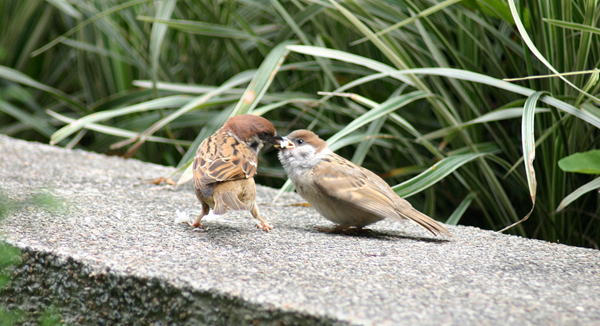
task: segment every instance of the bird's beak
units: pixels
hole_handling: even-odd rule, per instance
[[[269,143],[273,144],[276,147],[278,147],[278,145],[283,139],[283,137],[276,133],[274,137],[270,139]]]
[[[285,137],[282,137],[282,138],[279,142],[274,145],[274,147],[280,149],[278,150],[289,149],[295,148],[295,145],[290,140]]]

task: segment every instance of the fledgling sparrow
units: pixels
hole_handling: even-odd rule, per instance
[[[297,130],[286,136],[277,146],[280,150],[278,156],[288,176],[291,180],[300,196],[306,200],[324,217],[338,225],[332,229],[326,231],[340,232],[353,227],[360,229],[365,226],[387,218],[395,220],[409,219],[415,222],[435,235],[440,234],[451,235],[449,231],[440,224],[428,216],[414,209],[410,203],[397,195],[385,181],[371,171],[357,165],[332,152],[324,141],[311,131],[305,130]]]
[[[265,144],[277,144],[283,138],[276,133],[273,124],[264,118],[249,114],[230,117],[220,129],[201,143],[197,151],[193,164],[193,175],[195,194],[202,204],[202,212],[191,226],[204,228],[201,224],[201,219],[209,213],[209,209],[213,209],[214,214],[224,214],[231,210],[249,210],[254,218],[258,219],[261,223],[255,226],[267,232],[273,227],[264,220],[260,215],[258,207],[255,202],[256,189],[253,177],[257,171],[257,154]]]

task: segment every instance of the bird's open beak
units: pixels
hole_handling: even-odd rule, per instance
[[[280,149],[278,150],[289,149],[295,148],[295,145],[290,140],[285,137],[282,137],[282,140],[279,141],[279,143],[274,144],[274,147]]]

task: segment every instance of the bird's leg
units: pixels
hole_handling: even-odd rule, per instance
[[[252,209],[251,208],[251,213],[253,217],[258,219],[261,223],[261,224],[256,223],[256,227],[266,232],[269,232],[269,230],[273,229],[273,226],[271,225],[263,219],[260,215],[258,207],[255,203]]]
[[[204,216],[208,214],[210,209],[209,205],[203,202],[202,203],[202,212],[193,223],[189,222],[188,223],[191,227],[195,228],[197,227],[202,229],[206,229],[206,226],[204,226],[201,224],[201,220]]]

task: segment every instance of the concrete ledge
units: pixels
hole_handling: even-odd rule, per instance
[[[0,187],[11,202],[18,204],[0,225],[0,233],[3,240],[24,250],[21,265],[14,270],[12,282],[0,295],[5,306],[18,307],[34,313],[53,303],[59,306],[65,322],[89,324],[183,324],[229,325],[237,324],[284,325],[300,324],[417,325],[458,324],[462,325],[551,324],[585,325],[598,324],[600,317],[600,252],[505,235],[469,227],[448,227],[455,236],[442,240],[431,237],[423,230],[409,223],[382,222],[374,225],[372,234],[365,236],[346,236],[325,234],[315,231],[313,227],[330,225],[310,208],[285,206],[301,199],[290,193],[281,202],[271,203],[276,190],[260,187],[258,194],[262,215],[276,227],[270,234],[257,230],[248,212],[232,213],[207,220],[208,232],[192,231],[187,225],[174,223],[177,209],[196,215],[200,207],[189,185],[178,188],[148,184],[144,181],[169,174],[171,168],[79,151],[72,151],[0,136]],[[44,193],[60,199],[58,206],[28,205],[36,193]]]

